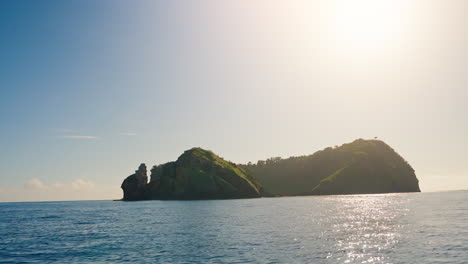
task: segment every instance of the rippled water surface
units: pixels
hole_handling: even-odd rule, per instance
[[[165,263],[452,263],[468,263],[468,191],[433,193],[337,196],[272,198],[237,200],[199,201],[155,201],[133,202],[95,201],[71,202],[7,203],[0,203],[0,263],[100,263],[104,262]]]

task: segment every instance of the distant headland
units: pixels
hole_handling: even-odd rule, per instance
[[[123,201],[152,200],[181,200],[216,199],[255,198],[269,196],[327,195],[338,194],[360,194],[406,192],[420,192],[419,183],[413,168],[397,153],[389,146],[381,140],[369,140],[359,139],[341,146],[326,148],[311,155],[294,157],[283,159],[279,157],[246,164],[237,164],[227,161],[210,151],[199,148],[193,148],[184,152],[176,161],[154,166],[151,170],[150,180],[148,183],[147,169],[145,164],[141,164],[136,172],[125,179],[121,186],[124,193]]]

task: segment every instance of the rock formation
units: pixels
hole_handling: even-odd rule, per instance
[[[199,148],[194,148],[184,152],[176,161],[153,167],[151,171],[151,180],[147,185],[146,180],[146,166],[144,169],[144,173],[139,169],[135,174],[128,177],[122,185],[124,192],[124,200],[172,199],[222,199],[245,198],[255,198],[261,196],[261,189],[260,185],[256,179],[246,174],[244,170],[236,165],[221,158],[210,151]]]
[[[124,194],[123,200],[130,201],[141,200],[145,199],[146,195],[146,188],[148,180],[147,174],[147,170],[146,166],[143,162],[139,167],[135,172],[135,173],[127,177],[123,182],[121,186],[123,190]]]

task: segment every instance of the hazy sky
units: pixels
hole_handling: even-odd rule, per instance
[[[121,199],[120,182],[143,162],[150,166],[174,160],[186,149],[197,146],[209,149],[234,162],[254,161],[270,157],[309,154],[329,146],[340,145],[358,138],[378,137],[388,143],[414,166],[423,191],[468,189],[468,26],[466,1],[396,0],[291,1],[93,1],[12,1],[0,1],[0,201],[95,199]]]

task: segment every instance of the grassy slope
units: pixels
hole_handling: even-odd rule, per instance
[[[187,152],[191,153],[190,154],[199,158],[207,161],[214,164],[214,165],[218,166],[234,175],[235,175],[243,179],[253,188],[259,193],[261,188],[259,181],[247,173],[244,169],[229,161],[227,161],[217,155],[213,152],[209,150],[205,150],[201,148],[193,148]],[[193,172],[201,175],[205,173],[202,169],[198,169]]]
[[[200,148],[194,148],[185,151],[176,161],[153,167],[152,174],[158,175],[158,182],[160,187],[150,191],[153,198],[176,199],[207,199],[237,197],[258,197],[261,192],[261,186],[257,180],[246,173],[245,170],[233,163],[225,160],[215,154],[211,151]]]
[[[309,194],[313,189],[315,193],[324,186],[331,186],[335,183],[339,183],[340,187],[329,191],[341,192],[360,192],[364,190],[387,190],[415,191],[417,187],[417,180],[410,165],[388,145],[379,140],[365,140],[359,139],[336,148],[327,148],[311,155],[271,161],[267,164],[246,166],[243,167],[260,180],[266,192],[282,195],[294,195]]]

